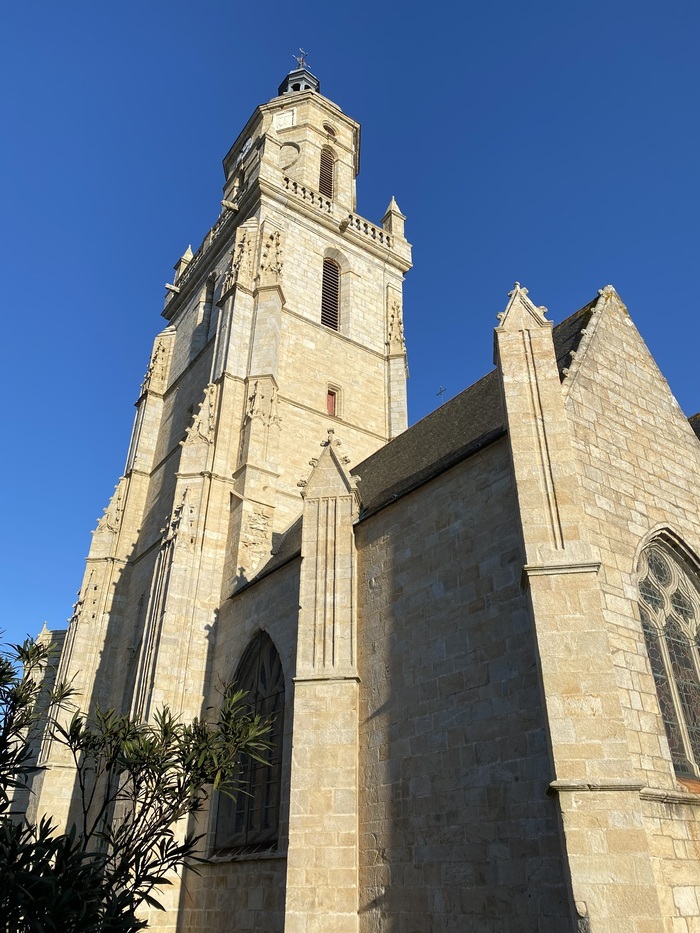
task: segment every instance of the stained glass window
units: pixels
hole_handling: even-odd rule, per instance
[[[262,761],[246,756],[241,763],[243,785],[234,798],[219,794],[214,845],[216,851],[229,853],[267,850],[277,842],[279,821],[284,700],[284,679],[280,658],[269,636],[260,632],[250,644],[239,666],[235,679],[235,687],[246,692],[246,701],[253,712],[272,720],[272,728],[267,737],[271,747],[261,755]]]
[[[640,564],[640,613],[645,641],[674,767],[678,774],[700,777],[700,597],[697,571],[661,541],[655,541],[643,552]]]

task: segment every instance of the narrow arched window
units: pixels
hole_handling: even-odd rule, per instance
[[[253,712],[272,720],[272,728],[267,737],[271,747],[260,756],[262,761],[246,756],[241,760],[241,785],[234,799],[223,794],[219,795],[214,844],[217,851],[260,851],[270,848],[278,840],[285,685],[280,658],[272,641],[267,634],[260,632],[249,645],[239,666],[235,679],[235,688],[246,692],[246,701]]]
[[[334,165],[335,161],[333,153],[329,148],[325,147],[321,150],[320,159],[319,188],[320,194],[332,199],[334,192]]]
[[[323,263],[322,286],[321,319],[322,324],[337,331],[339,326],[340,290],[340,268],[336,262],[330,259],[325,259]]]
[[[694,567],[659,540],[652,543],[642,552],[639,571],[639,595],[640,613],[646,646],[655,683],[661,713],[676,774],[700,777],[700,580]]]

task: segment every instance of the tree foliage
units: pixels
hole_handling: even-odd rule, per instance
[[[148,926],[138,913],[143,905],[158,908],[157,889],[170,883],[170,873],[195,862],[198,837],[182,829],[190,816],[201,808],[213,787],[228,793],[240,790],[238,762],[243,754],[262,761],[271,724],[249,711],[243,693],[228,687],[222,690],[221,705],[208,716],[184,723],[166,707],[156,712],[151,723],[139,722],[116,711],[96,709],[93,715],[67,711],[71,701],[71,688],[59,684],[42,703],[42,674],[49,657],[48,646],[29,640],[20,646],[10,646],[0,657],[0,928],[9,933],[130,933]],[[23,787],[39,768],[33,761],[32,742],[40,727],[70,751],[75,768],[75,822],[68,832],[61,831],[45,816],[35,825],[9,817],[12,792]]]

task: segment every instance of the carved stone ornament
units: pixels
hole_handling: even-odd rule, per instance
[[[107,531],[114,533],[118,531],[121,524],[123,509],[123,489],[124,481],[120,480],[116,487],[108,505],[102,516],[98,521],[96,532]]]
[[[255,419],[260,419],[265,426],[282,423],[278,411],[278,399],[276,387],[271,383],[268,387],[256,380],[253,384],[252,391],[248,398],[248,405],[246,413],[246,422]]]
[[[254,237],[249,230],[240,229],[231,255],[229,264],[224,278],[223,289],[223,294],[227,293],[235,284],[240,283],[244,285],[248,285],[251,269],[252,250]]]
[[[278,282],[281,276],[284,264],[283,259],[283,254],[282,235],[280,231],[273,231],[265,236],[262,247],[260,265],[260,273],[259,277],[261,281],[272,282]]]
[[[164,339],[159,337],[156,343],[146,372],[141,387],[142,394],[152,388],[157,391],[161,390],[166,374],[167,348]]]
[[[188,503],[188,487],[185,487],[179,506],[175,507],[166,525],[161,531],[163,536],[161,546],[164,546],[177,539],[190,544],[194,543],[194,535],[196,516],[195,507]]]
[[[205,390],[204,398],[194,419],[187,431],[183,445],[190,445],[194,443],[203,441],[207,444],[212,444],[214,435],[216,416],[216,404],[217,386],[211,382]]]
[[[392,353],[405,353],[404,325],[401,301],[398,296],[392,296],[389,301],[388,332],[387,346]]]
[[[320,443],[320,447],[325,447],[332,446],[337,447],[341,446],[342,441],[341,443],[340,439],[335,437],[335,432],[333,428],[329,428],[327,432],[328,436],[326,440]]]
[[[520,313],[524,313],[531,316],[540,324],[544,325],[549,323],[546,318],[547,308],[543,306],[536,307],[528,297],[528,289],[522,286],[516,281],[513,288],[508,294],[510,301],[505,311],[501,312],[496,315],[500,326],[504,326],[505,322],[511,317],[514,307],[520,309]]]
[[[257,508],[248,514],[242,537],[242,543],[247,556],[246,564],[251,570],[257,565],[263,556],[269,553],[269,543],[271,514],[261,508]]]

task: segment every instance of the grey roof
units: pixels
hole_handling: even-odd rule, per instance
[[[360,521],[485,447],[505,435],[505,422],[498,376],[495,369],[405,431],[350,471],[357,478],[362,504]],[[571,354],[578,346],[582,332],[590,318],[596,299],[553,328],[554,347],[560,374],[571,363]],[[273,555],[250,582],[238,588],[237,592],[300,555],[302,522],[300,517],[290,527],[281,540]]]
[[[692,416],[688,419],[691,426],[697,437],[700,439],[700,412],[699,412]]]
[[[362,501],[361,519],[369,515],[496,440],[505,434],[505,422],[497,370],[493,371],[398,436],[351,471],[360,479],[358,485]],[[560,374],[571,363],[571,353],[578,347],[582,330],[589,321],[596,299],[553,328],[553,340]]]
[[[504,434],[504,421],[498,373],[494,370],[398,436],[353,469],[352,474],[358,477],[358,486],[362,503],[361,519],[369,515],[457,463]]]

